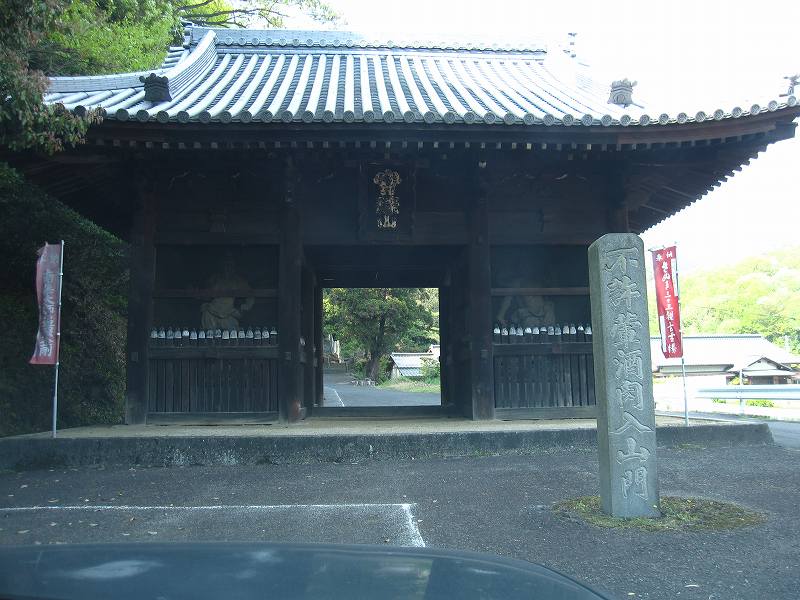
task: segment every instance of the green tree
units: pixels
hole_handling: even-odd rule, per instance
[[[180,42],[183,34],[182,21],[188,21],[198,25],[225,27],[263,26],[280,28],[284,21],[284,9],[292,7],[325,22],[336,20],[337,16],[328,5],[320,0],[245,0],[241,1],[221,0],[71,0],[62,10],[45,35],[32,49],[32,63],[34,67],[50,75],[98,74],[153,69],[162,62],[167,44]]]
[[[696,272],[681,276],[680,284],[683,332],[688,334],[705,333],[759,333],[774,342],[782,344],[786,335],[795,351],[800,351],[800,247],[794,247],[743,260],[729,266],[708,271]],[[656,336],[658,329],[655,313],[655,302],[651,299],[650,318],[651,333]]]
[[[252,0],[241,2],[236,2],[225,0],[175,0],[175,5],[181,18],[200,25],[243,27],[259,23],[268,27],[282,27],[287,14],[287,9],[298,9],[320,22],[336,22],[339,17],[327,3],[321,0]]]
[[[169,0],[72,0],[33,51],[33,62],[37,68],[48,74],[66,75],[99,74],[152,69],[162,63],[167,45],[181,38],[181,28],[177,10]]]
[[[47,87],[46,76],[31,62],[37,48],[67,4],[62,0],[2,0],[0,4],[0,147],[14,151],[32,149],[50,153],[60,150],[66,145],[73,145],[81,142],[89,125],[100,118],[96,113],[90,112],[83,116],[75,115],[58,106],[46,106],[41,99]]]
[[[326,330],[342,341],[344,345],[353,344],[364,350],[367,360],[366,373],[373,380],[380,380],[380,361],[404,343],[422,341],[419,337],[424,336],[425,342],[436,340],[435,330],[436,322],[431,307],[432,290],[421,288],[335,288],[328,291],[324,300]]]

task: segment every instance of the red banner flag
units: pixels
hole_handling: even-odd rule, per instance
[[[63,246],[59,244],[46,244],[38,250],[38,257],[36,271],[36,286],[39,311],[39,325],[34,352],[29,364],[57,364],[59,355],[60,322],[61,276]]]
[[[661,341],[661,348],[665,358],[679,358],[683,356],[679,307],[679,289],[678,284],[676,246],[671,246],[652,251],[655,283],[657,309]]]

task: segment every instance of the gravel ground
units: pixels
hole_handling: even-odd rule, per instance
[[[482,551],[542,563],[611,592],[620,598],[745,599],[795,600],[800,594],[800,516],[797,505],[800,488],[800,451],[766,446],[707,448],[693,447],[659,451],[662,494],[698,496],[735,502],[768,515],[765,524],[733,531],[664,533],[603,529],[553,516],[550,507],[556,500],[597,493],[596,453],[585,449],[553,451],[534,457],[509,456],[345,464],[284,465],[134,469],[69,469],[0,474],[0,544],[21,544],[89,541],[256,540],[408,543],[409,530],[402,523],[405,514],[428,546]],[[344,506],[310,519],[307,507],[267,509],[265,506],[310,505],[384,505],[368,509]],[[10,511],[6,508],[80,506],[93,508]],[[138,508],[111,510],[96,507],[121,505]],[[216,507],[201,510],[168,507]]]

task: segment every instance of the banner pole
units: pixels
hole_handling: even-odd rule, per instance
[[[687,428],[689,426],[688,405],[688,400],[686,374],[684,354],[682,346],[681,359],[682,377],[684,401],[684,424]],[[679,282],[678,267],[677,257],[675,257],[675,273],[674,271],[676,297],[677,301],[678,314],[681,315],[681,308]],[[683,344],[682,326],[683,328],[683,320],[681,317],[679,325],[679,332],[680,338]]]
[[[684,357],[682,355],[681,359],[682,377],[683,383],[684,405],[684,423],[687,428],[689,426],[688,405],[687,385],[686,380],[686,374]]]
[[[55,364],[54,377],[53,407],[52,414],[52,438],[56,439],[57,433],[57,418],[58,396],[58,384],[59,374],[60,352],[61,318],[62,288],[63,284],[64,241],[64,240],[61,241],[59,272],[58,312],[56,338],[57,355]]]

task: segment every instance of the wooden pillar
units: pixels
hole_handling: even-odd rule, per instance
[[[314,406],[316,381],[315,374],[315,361],[314,338],[315,325],[314,294],[314,274],[307,265],[303,267],[301,289],[302,297],[301,301],[302,319],[301,327],[303,339],[305,340],[304,352],[305,356],[305,362],[302,366],[303,376],[303,406],[308,416]]]
[[[295,171],[290,161],[285,172],[285,199],[281,217],[283,235],[280,248],[279,267],[279,363],[279,418],[281,422],[295,422],[300,420],[302,403],[299,340],[301,333],[301,316],[300,312],[301,292],[302,245],[300,234],[300,223],[294,196],[295,180]]]
[[[452,388],[453,379],[452,374],[453,363],[451,333],[451,325],[450,288],[449,285],[440,287],[438,293],[439,326],[440,344],[440,372],[441,406],[452,408],[454,401],[454,396]]]
[[[322,407],[324,391],[323,389],[324,381],[323,338],[323,289],[320,285],[316,285],[314,292],[314,344],[316,348],[315,364],[315,404]]]
[[[146,422],[148,403],[148,354],[149,330],[152,320],[152,300],[154,280],[155,258],[154,236],[156,219],[155,183],[141,171],[138,175],[138,205],[131,229],[130,271],[128,301],[127,356],[127,366],[125,420],[126,424],[142,424]]]
[[[472,165],[477,170],[475,192],[470,208],[469,221],[468,269],[469,319],[469,340],[471,388],[471,405],[468,409],[472,420],[485,420],[494,418],[493,352],[492,345],[491,282],[490,248],[488,230],[488,204],[486,184],[481,166],[486,164],[477,162]]]
[[[606,196],[607,216],[607,230],[611,233],[626,233],[630,231],[629,225],[628,210],[626,199],[625,180],[625,176],[623,172],[619,170],[611,170],[608,175]]]
[[[470,363],[469,343],[470,339],[467,320],[469,307],[467,306],[468,296],[467,266],[468,252],[465,246],[464,251],[457,261],[456,267],[451,271],[449,328],[453,362],[451,386],[454,403],[457,412],[471,418],[472,411]]]

